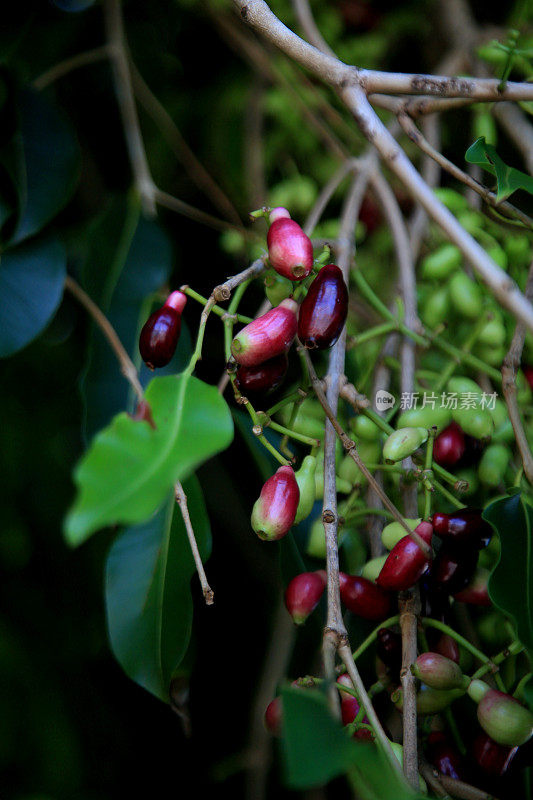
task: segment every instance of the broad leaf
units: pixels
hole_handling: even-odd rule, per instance
[[[151,312],[153,294],[168,281],[172,267],[172,252],[169,240],[157,223],[140,218],[140,203],[116,201],[110,204],[104,213],[89,229],[89,248],[82,273],[84,287],[107,316],[133,361],[140,369],[141,382],[146,386],[153,374],[141,364],[138,343],[139,331]],[[82,383],[85,408],[85,432],[88,440],[109,421],[120,410],[132,410],[134,399],[129,385],[120,375],[116,358],[100,331],[93,326],[86,368]],[[183,324],[176,355],[167,367],[158,371],[158,375],[177,374],[185,368],[190,352],[190,339],[187,325]]]
[[[16,352],[27,345],[43,331],[58,307],[62,297],[66,270],[66,256],[62,246],[56,239],[46,239],[25,244],[2,253],[0,264],[0,356],[4,357]]]
[[[19,217],[12,241],[14,243],[35,234],[63,208],[73,191],[79,175],[79,148],[69,123],[61,112],[41,94],[33,90],[25,89],[20,95],[19,105],[21,148],[21,165],[17,170],[20,176],[17,188],[19,199]]]
[[[496,177],[497,183],[497,201],[500,202],[504,200],[517,190],[522,189],[533,195],[533,178],[517,169],[506,165],[496,151],[495,147],[485,142],[485,137],[479,137],[468,149],[465,155],[466,162],[478,165]]]
[[[173,674],[184,658],[190,641],[193,611],[190,581],[196,571],[181,513],[171,492],[170,497],[148,522],[128,528],[121,533],[112,546],[107,558],[105,583],[108,630],[112,649],[117,659],[129,677],[167,703],[170,683]],[[199,483],[193,475],[184,484],[191,520],[202,559],[209,558],[211,546],[210,527]]]
[[[95,437],[90,448],[76,468],[74,478],[78,491],[74,505],[67,517],[65,525],[66,538],[72,546],[81,543],[93,532],[107,525],[120,523],[129,524],[143,522],[158,508],[177,480],[183,481],[203,462],[229,445],[233,435],[233,425],[228,407],[216,388],[184,373],[178,376],[170,376],[153,379],[146,392],[146,399],[151,407],[156,429],[151,428],[147,422],[134,420],[125,412],[118,414],[107,428]]]
[[[320,691],[311,691],[288,687],[282,689],[283,717],[283,734],[282,745],[288,784],[293,789],[304,789],[323,785],[335,777],[349,773],[358,795],[371,800],[411,800],[416,796],[394,771],[376,745],[362,741],[356,742],[349,738],[346,732],[329,712],[326,696]]]
[[[489,594],[494,604],[502,611],[513,618],[519,639],[526,648],[533,654],[533,546],[532,535],[533,509],[523,501],[519,492],[492,502],[485,510],[483,516],[495,529],[499,535],[501,544],[501,552],[499,560],[492,572],[489,582]]]

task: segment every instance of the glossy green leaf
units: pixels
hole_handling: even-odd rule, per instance
[[[370,800],[411,800],[416,796],[400,778],[374,744],[350,739],[346,732],[330,714],[325,694],[319,691],[309,691],[287,686],[282,691],[283,715],[283,731],[282,746],[288,785],[294,789],[304,789],[323,785],[337,776],[349,773],[358,795]]]
[[[494,604],[502,611],[514,620],[518,637],[532,658],[533,653],[533,510],[530,505],[524,502],[519,492],[495,501],[485,509],[483,516],[499,534],[501,546],[500,558],[493,570],[489,582],[489,594]]]
[[[172,676],[186,654],[191,634],[193,610],[190,581],[195,572],[194,562],[180,511],[171,492],[169,498],[151,519],[145,523],[127,528],[116,539],[107,557],[105,585],[107,618],[110,642],[115,656],[129,677],[162,700],[168,702],[169,687]],[[190,516],[201,556],[204,561],[209,557],[211,546],[210,527],[200,486],[193,475],[184,484]]]
[[[5,357],[23,348],[39,335],[49,322],[61,302],[66,271],[66,256],[62,246],[55,238],[31,242],[9,250],[3,253],[0,262],[0,356]]]
[[[151,312],[153,294],[168,282],[172,268],[172,251],[169,239],[157,223],[140,217],[139,202],[114,201],[90,228],[88,236],[89,248],[82,270],[82,280],[84,287],[107,316],[132,359],[140,371],[141,382],[145,387],[154,374],[142,364],[138,348],[139,331]],[[89,344],[86,368],[82,383],[85,411],[85,433],[88,440],[121,410],[132,410],[135,401],[128,383],[120,375],[116,358],[100,331],[93,326]],[[183,323],[176,354],[167,367],[158,370],[158,376],[179,373],[186,367],[190,354],[190,338],[187,326]]]
[[[516,191],[522,189],[533,195],[533,178],[517,169],[506,164],[497,153],[494,147],[486,142],[484,137],[479,137],[468,149],[465,155],[466,162],[478,165],[497,178],[497,202],[503,201]]]
[[[74,505],[67,517],[65,525],[66,538],[72,546],[81,543],[93,532],[107,525],[120,523],[129,524],[143,522],[158,508],[177,480],[183,481],[203,462],[228,446],[233,438],[233,424],[228,407],[216,388],[186,374],[153,379],[145,393],[156,425],[155,431],[147,422],[134,421],[126,412],[118,414],[108,426],[94,438],[91,446],[76,468],[74,478],[78,491]]]
[[[20,134],[22,144],[20,178],[17,188],[20,207],[18,223],[11,241],[15,243],[35,234],[62,209],[72,194],[79,176],[79,148],[70,125],[61,111],[40,93],[26,88],[19,96]]]

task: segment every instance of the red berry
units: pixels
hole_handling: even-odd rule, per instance
[[[498,744],[485,733],[481,733],[475,738],[473,750],[475,759],[482,770],[490,775],[501,777],[507,772],[518,750],[518,746],[512,747],[507,747]]]
[[[233,356],[238,363],[245,366],[256,366],[287,351],[292,343],[297,331],[297,313],[298,305],[293,299],[285,299],[281,304],[245,326],[232,341],[231,350]]]
[[[272,477],[267,480],[261,491],[260,496],[254,505],[251,519],[252,527],[260,538],[269,541],[277,540],[285,536],[293,524],[295,518],[299,500],[299,489],[292,466],[281,466]]]
[[[282,384],[286,375],[288,367],[288,358],[286,353],[284,353],[255,366],[247,366],[241,365],[238,369],[235,375],[236,383],[240,392],[246,396],[262,396],[274,391]]]
[[[486,547],[492,536],[492,527],[482,517],[482,510],[474,508],[463,508],[447,514],[439,512],[435,513],[432,520],[434,531],[450,546],[456,546],[461,548],[465,545],[478,548]]]
[[[460,653],[457,641],[447,634],[442,634],[437,641],[432,647],[432,652],[438,653],[458,664],[460,660]]]
[[[267,242],[269,258],[272,267],[280,274],[292,281],[297,281],[301,280],[309,275],[313,266],[313,249],[311,241],[299,225],[291,218],[277,216],[270,226],[267,236]]]
[[[531,389],[532,387],[533,390],[533,367],[531,366],[524,366],[523,365],[522,370],[527,381]]]
[[[478,557],[478,552],[467,547],[462,548],[459,552],[456,548],[450,548],[444,544],[431,567],[431,581],[437,587],[451,595],[461,591],[469,582],[476,568]]]
[[[379,586],[390,591],[401,591],[410,588],[419,580],[429,563],[428,559],[413,539],[407,535],[396,544],[390,553],[376,581]],[[427,544],[431,545],[433,529],[429,522],[421,522],[415,530]]]
[[[463,780],[461,757],[459,753],[452,748],[445,735],[439,731],[430,733],[427,743],[427,754],[430,762],[440,773],[456,780]]]
[[[276,697],[270,702],[265,711],[264,718],[265,728],[274,736],[279,737],[281,734],[283,716],[282,697]]]
[[[433,457],[437,464],[444,467],[453,467],[458,463],[464,454],[466,445],[464,433],[457,423],[452,422],[435,438],[433,452]]]
[[[432,652],[425,652],[418,656],[411,668],[412,673],[419,679],[432,688],[447,690],[445,689],[464,688],[465,680],[461,670],[457,663],[438,653]],[[466,679],[469,683],[470,679]]]
[[[460,591],[454,594],[454,598],[461,602],[482,606],[490,606],[492,605],[488,590],[488,581],[490,574],[488,570],[478,567],[471,581]]]
[[[390,676],[396,684],[399,680],[399,674],[401,669],[402,659],[402,642],[401,635],[386,628],[381,628],[377,633],[376,650],[376,654],[390,672]]]
[[[151,314],[141,331],[139,342],[139,350],[143,360],[150,369],[166,366],[172,358],[175,352],[181,329],[181,313],[185,305],[187,298],[182,292],[176,291],[171,294],[163,306]]]
[[[348,291],[341,270],[335,264],[328,264],[321,269],[309,288],[308,292],[300,307],[298,323],[298,336],[303,345],[308,348],[325,349],[335,344],[344,326],[348,310]]]
[[[347,725],[353,722],[360,710],[360,706],[356,697],[349,693],[344,691],[339,687],[341,698],[341,716],[343,725]],[[370,740],[373,738],[371,732],[366,729],[354,731],[353,738]],[[353,685],[348,673],[344,673],[337,678],[337,685],[342,684],[352,689]],[[362,722],[369,725],[369,721],[365,714],[360,722]]]
[[[363,577],[351,575],[344,575],[340,585],[340,591],[341,599],[348,610],[360,617],[371,620],[380,620],[385,618],[391,613],[391,598],[388,593],[371,581]]]
[[[285,592],[285,603],[286,607],[296,624],[302,624],[317,606],[324,592],[326,584],[326,574],[324,570],[302,573],[294,577],[289,583]]]

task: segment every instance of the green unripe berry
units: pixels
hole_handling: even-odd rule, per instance
[[[430,328],[434,328],[447,321],[450,310],[450,297],[448,287],[444,286],[436,290],[429,294],[421,306],[421,316],[423,323]]]
[[[361,576],[371,581],[375,582],[376,579],[381,571],[386,560],[389,555],[382,555],[374,558],[368,561],[363,567],[361,572]]]
[[[397,430],[390,434],[383,446],[383,455],[386,460],[390,462],[394,462],[402,460],[417,450],[428,438],[428,430],[421,427],[405,427]]]
[[[470,681],[463,674],[458,664],[446,657],[438,653],[430,652],[426,652],[419,656],[411,667],[411,671],[414,676],[422,681],[428,686],[435,689],[445,690],[452,689],[465,689]]]
[[[451,410],[439,405],[439,401],[437,401],[434,409],[428,406],[418,408],[408,409],[401,413],[397,421],[397,427],[420,427],[428,429],[435,425],[438,434],[451,423],[452,416]]]
[[[506,329],[500,317],[495,317],[494,319],[488,320],[479,333],[478,342],[483,345],[489,345],[493,347],[501,346],[506,341]]]
[[[468,202],[464,196],[452,189],[444,187],[440,187],[433,190],[436,197],[454,214],[458,214],[467,211],[469,207]]]
[[[508,266],[508,260],[507,255],[504,249],[498,245],[495,245],[487,249],[487,253],[493,260],[499,266],[503,269],[506,270]]]
[[[358,484],[362,484],[366,482],[366,478],[350,455],[346,454],[341,463],[338,471],[339,477],[349,482],[352,486]],[[364,464],[371,464],[379,462],[381,453],[380,441],[368,441],[362,440],[357,446],[357,451]]]
[[[393,521],[384,527],[381,536],[382,543],[388,550],[392,550],[395,545],[403,538],[407,535],[405,529],[398,521]],[[416,519],[406,519],[404,520],[408,527],[413,530],[419,525],[422,520],[420,517]]]
[[[381,436],[381,430],[374,422],[363,414],[360,414],[350,420],[350,427],[354,435],[360,439],[371,442],[376,441]]]
[[[481,680],[473,680],[468,688],[468,695],[478,704],[477,713],[479,723],[485,732],[495,741],[499,744],[511,747],[522,745],[530,739],[533,734],[533,714],[510,696],[502,692],[492,689]]]
[[[444,280],[462,264],[462,253],[454,244],[444,244],[423,259],[421,266],[422,277],[432,280]]]
[[[458,408],[452,411],[452,419],[457,422],[465,433],[477,439],[484,439],[488,438],[492,435],[494,426],[491,416],[486,408],[477,407],[475,408]]]
[[[511,453],[506,445],[497,443],[491,444],[486,449],[478,465],[478,473],[480,481],[487,486],[495,488],[501,483],[511,458]]]
[[[452,306],[462,315],[473,320],[478,318],[482,312],[483,308],[483,299],[480,286],[463,272],[458,272],[449,280],[448,287]]]
[[[506,236],[504,243],[504,248],[511,264],[515,266],[525,265],[529,264],[531,257],[531,246],[528,236],[521,234],[510,236]]]
[[[297,524],[308,517],[312,510],[315,500],[315,473],[317,464],[317,460],[314,456],[308,455],[303,460],[301,467],[295,474],[296,480],[298,484],[300,492],[300,497],[295,519],[294,524]]]

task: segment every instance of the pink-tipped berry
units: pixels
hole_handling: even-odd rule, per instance
[[[150,369],[166,366],[172,358],[176,350],[181,328],[181,314],[188,298],[181,291],[174,291],[167,299],[161,308],[153,312],[142,328],[139,340],[139,350],[142,358]]]
[[[388,591],[401,591],[410,588],[419,580],[429,563],[427,556],[410,536],[406,535],[397,543],[389,554],[381,571],[376,580],[377,585]],[[421,522],[415,530],[427,544],[431,545],[433,529],[429,522]]]
[[[233,340],[231,347],[232,355],[239,364],[246,366],[256,366],[287,351],[292,343],[297,331],[297,313],[298,305],[293,299],[286,299],[278,306],[245,326]]]
[[[284,537],[293,525],[299,501],[299,489],[292,466],[281,466],[272,477],[267,480],[261,491],[260,496],[254,505],[251,518],[252,528],[262,540],[274,541]]]
[[[309,275],[313,266],[313,249],[311,241],[302,229],[299,224],[290,218],[278,216],[271,224],[267,235],[267,242],[269,259],[272,266],[277,272],[292,281],[297,281],[301,280]]]
[[[308,572],[302,573],[294,577],[289,583],[285,592],[285,604],[288,611],[297,625],[304,623],[307,618],[317,606],[324,592],[326,584],[326,574],[324,570],[313,572]]]

